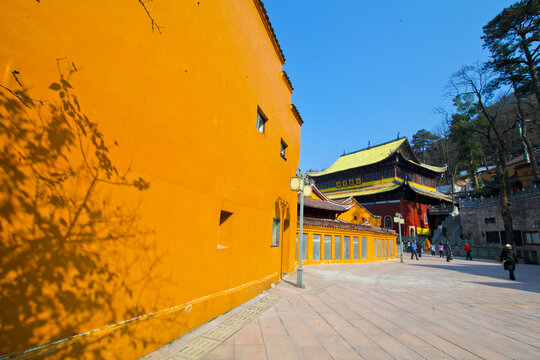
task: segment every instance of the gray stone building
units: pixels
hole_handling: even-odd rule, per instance
[[[472,246],[473,256],[484,258],[497,258],[506,241],[506,237],[501,212],[500,200],[497,196],[483,199],[460,199],[460,206],[462,233],[463,242],[468,242]],[[511,194],[510,199],[510,206],[513,222],[516,251],[519,258],[531,263],[539,264],[540,250],[540,188],[530,188]],[[464,252],[461,248],[457,248],[458,255]]]

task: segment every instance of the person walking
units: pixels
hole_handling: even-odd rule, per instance
[[[408,252],[411,251],[411,241],[408,241],[407,244],[407,250]]]
[[[516,255],[512,248],[512,244],[506,244],[500,255],[500,262],[502,262],[505,270],[509,271],[509,279],[514,281],[516,280],[514,272],[516,269],[517,264],[518,266],[518,260]]]
[[[444,246],[441,241],[440,243],[439,241],[439,257],[442,258],[444,253]]]
[[[436,248],[435,244],[431,244],[431,255],[434,256],[436,255]]]
[[[444,246],[446,257],[446,261],[449,262],[452,260],[453,260],[453,254],[451,248],[451,246],[448,241],[447,241],[445,245]]]
[[[469,259],[472,261],[473,260],[471,254],[471,248],[469,244],[467,242],[464,247],[464,249],[466,252],[466,260],[470,260]]]
[[[418,257],[422,258],[420,257],[422,257],[423,244],[419,243],[417,243],[417,251]]]
[[[411,260],[413,260],[413,257],[416,256],[416,259],[419,260],[417,251],[417,247],[416,240],[413,240],[412,244],[411,245]]]

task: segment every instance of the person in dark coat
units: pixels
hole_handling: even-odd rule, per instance
[[[450,243],[449,245],[448,240],[444,245],[444,249],[446,257],[446,261],[448,262],[452,260],[453,260],[453,255],[452,253]]]
[[[505,270],[509,271],[509,279],[515,281],[515,277],[514,272],[518,264],[518,260],[516,255],[512,248],[512,244],[506,244],[505,248],[502,251],[500,255],[500,260],[503,264]]]

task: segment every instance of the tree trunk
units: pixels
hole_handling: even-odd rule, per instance
[[[534,149],[533,145],[528,137],[525,136],[525,131],[523,131],[524,136],[523,139],[527,148],[527,150],[529,154],[530,161],[531,181],[536,184],[540,183],[540,172],[536,158]]]
[[[502,148],[500,144],[496,143],[496,161],[497,159],[496,171],[499,178],[499,193],[501,208],[501,215],[503,219],[504,227],[506,235],[506,243],[510,244],[515,247],[513,232],[513,225],[512,216],[510,210],[509,194],[511,189],[509,181],[508,173],[504,156],[504,148]]]
[[[532,183],[537,184],[540,182],[540,176],[535,154],[534,147],[527,135],[527,128],[525,116],[522,109],[521,104],[521,100],[517,92],[517,87],[515,83],[513,84],[514,90],[514,95],[517,101],[517,106],[519,114],[519,120],[521,127],[522,134],[522,139],[525,144],[526,150],[529,156],[530,165],[531,179]]]

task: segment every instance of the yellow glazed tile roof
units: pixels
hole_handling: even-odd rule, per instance
[[[418,165],[429,170],[439,173],[442,173],[446,171],[447,169],[447,167],[438,167],[430,165],[428,165],[423,163],[419,163],[416,165]]]
[[[348,154],[343,155],[333,164],[327,169],[323,171],[315,173],[309,173],[309,177],[316,177],[341,171],[373,164],[381,161],[389,157],[395,153],[405,144],[409,147],[408,142],[406,137],[404,137],[387,143],[361,150]],[[407,160],[419,166],[437,173],[443,173],[447,168],[442,168],[419,163],[416,158]]]
[[[450,202],[454,201],[449,197],[442,193],[440,193],[436,191],[432,191],[418,187],[412,184],[409,184],[410,188],[418,194],[438,199],[445,200]]]
[[[310,173],[309,176],[314,177],[337,172],[353,168],[372,164],[383,160],[393,154],[406,139],[405,137],[392,142],[362,150],[341,156],[337,161],[326,170],[318,173]]]
[[[368,195],[385,192],[391,191],[401,186],[400,182],[395,181],[393,182],[385,183],[368,186],[354,189],[337,191],[333,192],[328,192],[324,194],[330,199],[338,199],[345,198],[353,196],[359,196]]]

